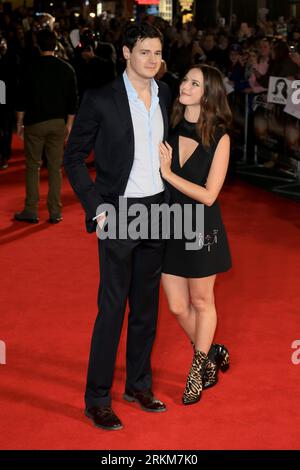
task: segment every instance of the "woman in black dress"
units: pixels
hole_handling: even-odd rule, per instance
[[[196,250],[187,248],[187,242],[192,242],[183,236],[179,239],[172,237],[167,241],[162,280],[170,309],[177,317],[180,324],[193,344],[194,354],[193,360],[182,399],[184,404],[192,404],[200,400],[202,389],[214,385],[217,381],[218,367],[225,371],[229,364],[228,350],[222,345],[212,345],[216,327],[217,317],[214,299],[214,285],[217,273],[227,271],[231,266],[230,252],[217,198],[224,182],[229,162],[230,140],[226,131],[231,121],[231,115],[221,74],[216,68],[205,65],[195,65],[186,74],[181,84],[178,98],[175,102],[172,118],[173,131],[168,142],[160,145],[161,172],[171,193],[171,204],[178,204],[183,210],[186,203],[191,209],[189,222],[195,227],[197,205],[204,205],[204,229],[199,232],[195,231],[194,246],[199,245]],[[174,224],[175,232],[181,222],[175,220]]]

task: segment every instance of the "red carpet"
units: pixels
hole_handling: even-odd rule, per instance
[[[22,209],[24,192],[24,164],[20,141],[16,140],[15,151],[8,170],[1,172],[0,224],[1,252],[0,340],[6,342],[7,352],[6,364],[0,366],[0,393],[1,449],[299,449],[300,416],[299,411],[300,364],[295,366],[291,360],[293,340],[300,339],[299,307],[300,303],[300,258],[299,243],[300,233],[299,204],[236,181],[227,185],[222,194],[223,214],[230,240],[234,266],[230,272],[219,276],[216,291],[219,322],[216,340],[226,343],[231,353],[231,370],[221,375],[218,386],[204,392],[200,404],[188,407],[181,406],[181,396],[191,359],[191,349],[184,335],[169,312],[162,291],[158,332],[153,357],[155,393],[168,404],[168,413],[149,414],[122,400],[124,381],[124,333],[119,351],[113,392],[114,408],[126,427],[122,431],[108,432],[97,429],[83,416],[83,396],[90,339],[96,312],[96,298],[98,283],[98,261],[95,236],[85,233],[82,210],[66,180],[63,187],[64,221],[54,227],[47,223],[46,198],[47,187],[45,170],[42,171],[40,224],[34,226],[12,221],[13,212]]]

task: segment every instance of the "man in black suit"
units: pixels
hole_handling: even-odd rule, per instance
[[[167,110],[170,103],[170,94],[166,84],[154,81],[154,77],[160,68],[162,49],[162,35],[156,28],[147,24],[130,24],[124,35],[123,53],[126,60],[126,69],[123,75],[101,89],[86,91],[65,150],[65,168],[70,182],[86,213],[87,231],[95,231],[97,223],[93,220],[97,215],[98,229],[103,227],[107,214],[96,209],[104,202],[112,203],[117,210],[120,195],[126,200],[128,207],[138,202],[148,209],[150,226],[151,220],[151,205],[163,203],[165,199],[164,186],[160,173],[159,156],[159,143],[167,138],[168,122]],[[138,403],[144,411],[161,412],[166,410],[165,404],[154,398],[152,391],[152,378],[150,357],[156,329],[160,277],[164,242],[160,239],[137,239],[117,237],[98,240],[100,261],[100,283],[98,299],[99,312],[93,332],[85,397],[86,416],[92,419],[95,425],[104,429],[120,429],[123,425],[111,408],[110,390],[112,385],[116,354],[121,332],[127,300],[130,308],[127,339],[125,400]],[[91,179],[84,161],[94,146],[96,181]]]

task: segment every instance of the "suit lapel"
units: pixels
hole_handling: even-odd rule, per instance
[[[128,137],[128,141],[129,145],[133,145],[132,146],[130,154],[134,155],[134,133],[132,120],[130,110],[128,98],[122,75],[114,81],[112,86],[114,92],[113,96],[118,112],[119,117],[121,120],[126,131]]]

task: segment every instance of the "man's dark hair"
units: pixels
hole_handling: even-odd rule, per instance
[[[124,32],[123,39],[123,45],[127,46],[131,52],[138,40],[142,40],[148,38],[158,38],[163,45],[163,36],[159,29],[154,26],[150,25],[147,23],[140,23],[142,24],[134,23],[130,23],[126,28]]]
[[[54,32],[46,29],[42,30],[37,33],[37,43],[39,47],[42,52],[50,51],[54,51],[56,47],[56,36]]]

